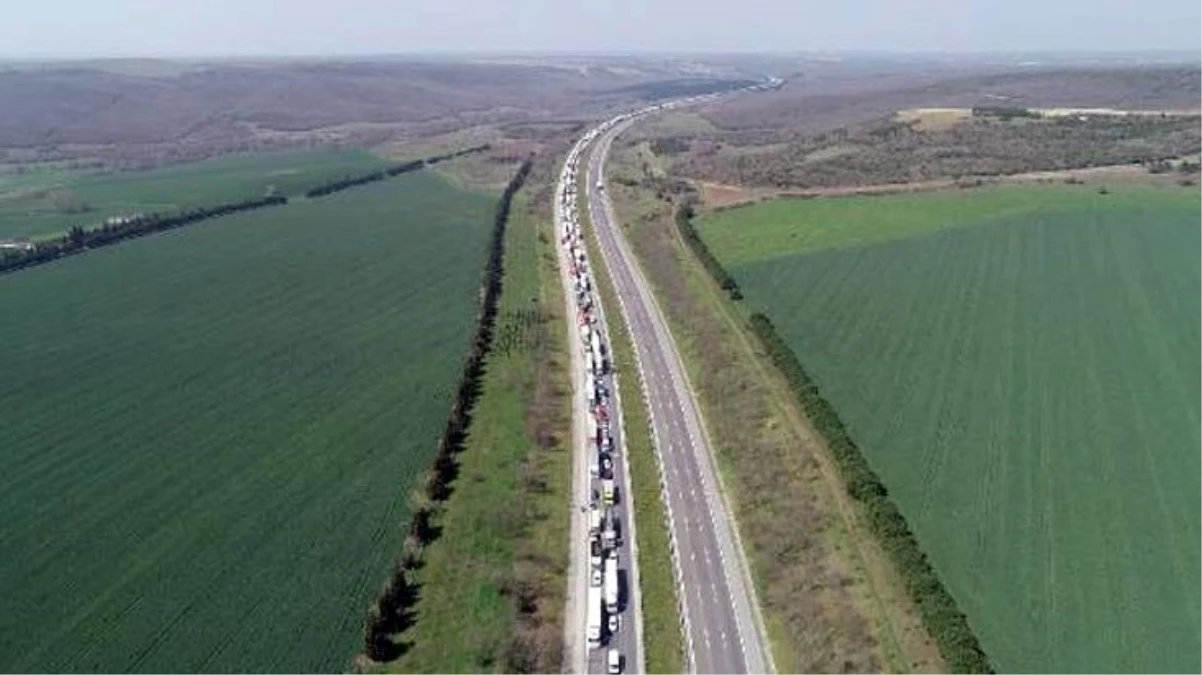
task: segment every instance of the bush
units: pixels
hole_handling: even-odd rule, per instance
[[[707,271],[717,284],[725,291],[732,300],[741,300],[743,296],[735,280],[712,254],[693,226],[692,219],[694,212],[690,205],[685,204],[676,208],[675,221],[678,229],[686,242],[694,252]]]

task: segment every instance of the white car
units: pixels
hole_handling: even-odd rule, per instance
[[[610,614],[608,617],[608,630],[611,635],[616,634],[619,628],[619,619],[617,614]]]
[[[598,587],[602,585],[602,573],[600,569],[593,569],[591,575],[590,581],[590,585],[594,587]]]
[[[616,675],[621,673],[622,659],[620,652],[616,649],[610,648],[607,654],[607,668],[609,674]]]

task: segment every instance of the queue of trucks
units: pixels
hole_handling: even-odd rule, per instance
[[[619,548],[622,544],[620,522],[614,506],[619,498],[614,477],[614,443],[610,426],[610,395],[605,378],[612,368],[611,355],[599,326],[592,279],[577,210],[577,171],[580,157],[593,141],[616,125],[649,113],[713,99],[721,94],[714,93],[658,104],[612,118],[585,134],[569,152],[560,177],[560,212],[556,214],[560,227],[560,241],[567,258],[582,352],[587,369],[583,388],[589,413],[586,426],[589,459],[588,529],[589,574],[586,637],[589,648],[598,648],[619,630],[619,613],[623,609],[619,575]],[[611,645],[606,656],[607,672],[616,674],[621,671],[624,656]],[[768,82],[755,86],[778,88],[781,81],[770,77]],[[595,185],[598,192],[604,192],[604,181],[598,178]]]
[[[619,496],[615,485],[614,440],[611,432],[610,393],[606,378],[612,367],[612,356],[606,343],[603,329],[599,326],[594,284],[579,219],[577,204],[577,168],[582,151],[599,135],[621,119],[616,119],[588,133],[569,154],[560,182],[560,242],[565,250],[585,366],[584,397],[589,412],[586,422],[589,463],[589,490],[586,496],[588,519],[589,584],[587,594],[587,620],[586,637],[589,648],[599,648],[620,629],[619,615],[623,608],[620,584],[618,551],[621,544],[619,518],[614,508]],[[621,671],[622,655],[611,642],[606,654],[607,671],[614,673]]]

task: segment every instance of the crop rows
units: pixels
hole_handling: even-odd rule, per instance
[[[1087,208],[1037,210],[989,219],[988,224],[945,229],[925,227],[922,237],[871,236],[882,243],[780,256],[730,268],[752,308],[766,311],[889,490],[997,667],[1005,671],[1196,671],[1199,665],[1199,320],[1198,203],[1151,193]],[[802,237],[833,225],[799,211],[794,226]],[[843,220],[846,240],[855,240],[858,220]],[[709,242],[720,260],[725,250]]]
[[[320,200],[223,218],[206,227],[172,231],[0,279],[0,315],[21,320],[0,322],[0,405],[6,430],[0,444],[0,540],[0,670],[133,671],[328,671],[345,669],[362,644],[362,620],[404,539],[409,489],[422,476],[435,452],[471,331],[494,200],[459,191],[433,175],[419,173]]]

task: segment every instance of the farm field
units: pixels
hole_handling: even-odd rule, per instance
[[[349,150],[315,150],[229,155],[208,160],[148,170],[107,173],[64,170],[53,166],[20,174],[0,173],[0,239],[16,237],[36,238],[57,234],[75,225],[90,226],[101,223],[106,217],[214,204],[261,196],[272,187],[281,194],[293,195],[328,180],[385,166],[387,162],[366,152]]]
[[[780,201],[708,214],[697,221],[698,231],[740,284],[749,309],[769,313],[884,481],[1001,672],[1159,672],[1199,670],[1200,610],[1199,357],[1199,200],[1195,190],[1112,189],[1109,195],[1068,185],[846,199]]]
[[[147,237],[0,278],[0,402],[5,428],[0,443],[0,598],[0,670],[135,672],[329,672],[346,670],[362,647],[364,615],[392,569],[408,524],[408,494],[436,451],[473,325],[495,198],[456,189],[435,174],[420,172],[327,197]]]

